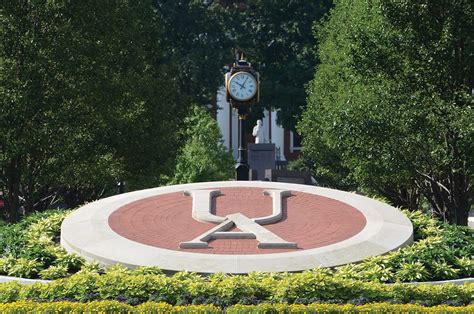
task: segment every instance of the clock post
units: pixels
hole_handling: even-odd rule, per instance
[[[243,54],[240,54],[239,60],[237,60],[225,75],[226,100],[238,111],[239,120],[238,129],[239,143],[237,163],[235,167],[236,175],[236,180],[249,180],[249,168],[246,156],[245,129],[245,122],[247,114],[253,105],[259,101],[260,95],[260,75],[252,68],[250,63],[244,60]]]

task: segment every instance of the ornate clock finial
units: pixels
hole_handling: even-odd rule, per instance
[[[236,63],[241,60],[245,60],[244,57],[244,51],[242,49],[238,48],[236,50],[235,48],[235,53]]]

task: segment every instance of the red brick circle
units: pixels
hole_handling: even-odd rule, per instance
[[[222,239],[210,241],[208,249],[180,249],[178,243],[191,240],[212,228],[214,224],[198,222],[192,218],[192,197],[183,195],[183,193],[171,193],[152,197],[133,202],[119,208],[110,215],[108,222],[113,231],[124,237],[133,241],[160,248],[197,253],[218,254],[257,254],[291,252],[321,247],[336,243],[349,238],[360,232],[366,226],[366,220],[363,214],[355,208],[345,203],[330,198],[301,192],[292,192],[291,196],[283,199],[284,218],[277,223],[263,226],[286,241],[298,243],[298,249],[257,249],[257,239]],[[263,194],[264,189],[256,188],[237,187],[235,188],[221,188],[222,195],[214,198],[213,203],[213,209],[218,216],[239,212],[250,218],[262,217],[272,214],[272,198]]]

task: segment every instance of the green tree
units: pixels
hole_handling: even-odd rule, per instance
[[[162,44],[166,48],[164,51],[166,59],[170,62],[177,64],[176,74],[180,92],[192,102],[201,105],[207,105],[212,104],[215,108],[216,91],[223,83],[224,66],[233,60],[232,50],[234,43],[229,36],[226,26],[229,18],[219,1],[185,0],[186,1],[160,0],[156,2],[157,16],[163,25],[159,37]]]
[[[90,1],[71,2],[63,1],[3,1],[0,16],[1,27],[0,58],[0,187],[6,197],[9,219],[14,221],[19,207],[24,206],[28,212],[46,206],[59,196],[73,207],[81,202],[99,197],[119,179],[128,180],[135,186],[144,185],[143,180],[155,181],[174,157],[175,151],[168,148],[179,140],[178,128],[186,110],[177,91],[175,64],[165,62],[164,53],[159,41],[160,23],[151,4],[147,1],[123,1],[116,4]]]
[[[316,32],[320,42],[318,53],[321,63],[309,88],[308,106],[299,128],[304,137],[305,153],[316,165],[315,173],[322,173],[321,168],[335,160],[341,160],[328,168],[358,183],[359,188],[382,194],[398,205],[416,208],[419,204],[420,194],[426,198],[433,213],[453,223],[466,225],[473,198],[472,186],[474,146],[474,119],[472,90],[474,86],[473,49],[474,8],[471,1],[396,1],[392,0],[358,1],[339,0],[331,12],[330,17]],[[327,162],[331,154],[338,158]]]
[[[312,26],[315,21],[319,21],[333,4],[331,0],[305,1],[294,0],[286,1],[249,0],[245,1],[223,1],[226,5],[226,30],[231,38],[235,48],[240,48],[245,52],[249,60],[261,74],[262,80],[261,87],[262,91],[260,107],[253,110],[251,120],[258,119],[264,109],[278,109],[278,121],[286,128],[294,130],[306,101],[305,85],[312,79],[315,67],[318,61],[313,52],[316,41],[312,33]]]
[[[158,17],[163,21],[162,42],[167,48],[167,58],[180,64],[177,72],[181,92],[189,98],[192,103],[215,106],[216,89],[223,84],[224,65],[230,65],[234,60],[236,51],[241,50],[245,52],[248,59],[262,73],[262,97],[260,105],[252,110],[249,120],[252,122],[261,116],[263,109],[278,109],[278,120],[287,128],[294,129],[305,101],[305,84],[311,80],[317,60],[312,51],[316,41],[311,32],[313,23],[322,18],[332,4],[331,0],[309,1],[226,0],[216,1],[187,0],[183,1],[161,0],[156,2]]]
[[[233,168],[234,162],[231,154],[222,143],[221,135],[217,123],[203,107],[194,106],[189,115],[185,120],[185,135],[186,141],[178,157],[174,177],[171,182],[174,184],[213,181],[230,180],[233,176],[234,172]]]

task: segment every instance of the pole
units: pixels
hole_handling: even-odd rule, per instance
[[[247,163],[246,156],[245,133],[245,121],[246,117],[245,113],[239,110],[239,122],[238,126],[239,142],[238,155],[236,167],[235,166],[236,172],[236,180],[249,181],[249,167]]]

